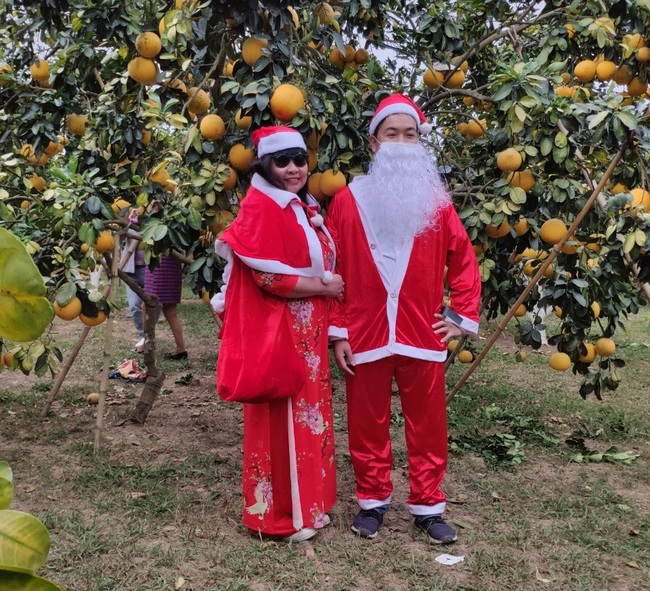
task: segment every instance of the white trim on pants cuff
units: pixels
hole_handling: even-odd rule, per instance
[[[436,504],[432,506],[418,505],[408,505],[410,511],[412,515],[417,516],[421,516],[442,515],[446,508],[446,502],[442,502]]]

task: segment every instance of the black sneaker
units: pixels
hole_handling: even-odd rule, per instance
[[[415,527],[420,530],[425,532],[429,540],[430,541],[437,544],[447,544],[455,542],[457,538],[456,530],[443,519],[441,515],[435,515],[421,520],[415,519]]]
[[[373,509],[361,510],[355,517],[351,529],[355,534],[368,539],[373,539],[378,535],[378,531],[383,521],[383,514],[380,512]]]

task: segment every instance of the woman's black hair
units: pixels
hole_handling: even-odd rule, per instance
[[[278,153],[266,154],[260,158],[256,158],[253,163],[251,168],[252,172],[259,174],[261,176],[272,185],[277,186],[273,178],[272,172],[273,156]],[[306,182],[305,184],[297,193],[297,194],[303,202],[306,202],[306,196],[308,192],[308,187]],[[291,151],[295,154],[295,150]]]

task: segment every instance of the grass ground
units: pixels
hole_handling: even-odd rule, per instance
[[[116,424],[133,406],[142,385],[111,381],[102,448],[96,456],[92,446],[96,407],[85,404],[87,392],[98,390],[104,328],[94,328],[45,422],[38,417],[52,382],[5,372],[0,375],[0,458],[11,462],[16,485],[14,508],[34,513],[51,529],[52,549],[47,564],[39,573],[69,591],[158,590],[211,591],[345,590],[364,591],[483,591],[556,589],[564,591],[635,591],[650,588],[650,349],[647,310],[627,322],[629,332],[615,337],[627,364],[620,387],[600,401],[578,397],[579,377],[550,370],[546,362],[549,351],[529,352],[526,363],[516,363],[512,339],[505,335],[449,406],[451,454],[445,489],[449,498],[448,518],[459,528],[459,542],[445,549],[429,545],[414,531],[406,506],[406,457],[397,395],[393,414],[395,502],[377,541],[357,540],[348,529],[355,510],[354,487],[347,450],[343,383],[338,375],[334,380],[339,496],[330,527],[311,542],[289,545],[250,538],[240,523],[241,408],[221,402],[214,393],[215,327],[205,305],[189,297],[179,308],[188,343],[190,360],[160,362],[169,377],[145,425]],[[572,463],[577,449],[566,441],[580,441],[593,452],[607,452],[613,446],[635,458],[630,464],[608,462]],[[125,309],[115,315],[117,341],[111,359],[116,364],[130,356],[135,334]],[[78,323],[56,322],[56,338],[69,350],[82,329]],[[170,329],[161,322],[158,332],[163,352],[172,348]],[[455,566],[441,566],[434,559],[443,552],[465,558]],[[456,363],[447,374],[451,387],[466,367]]]

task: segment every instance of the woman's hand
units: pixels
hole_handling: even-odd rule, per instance
[[[435,317],[439,319],[439,321],[431,325],[436,334],[442,334],[441,342],[445,343],[453,337],[462,335],[463,333],[462,329],[455,324],[445,319],[445,317],[441,314],[435,314]]]
[[[333,274],[331,280],[326,283],[323,283],[324,292],[323,295],[330,297],[341,297],[344,292],[344,283],[341,275]]]
[[[299,277],[294,290],[287,296],[291,298],[296,298],[317,296],[334,297],[342,297],[344,290],[344,284],[341,276],[337,274],[333,274],[331,280],[324,282],[321,278],[315,277]]]
[[[348,341],[344,339],[340,340],[334,341],[333,348],[335,360],[340,370],[347,374],[352,376],[355,375],[354,369],[355,363],[354,356]]]

